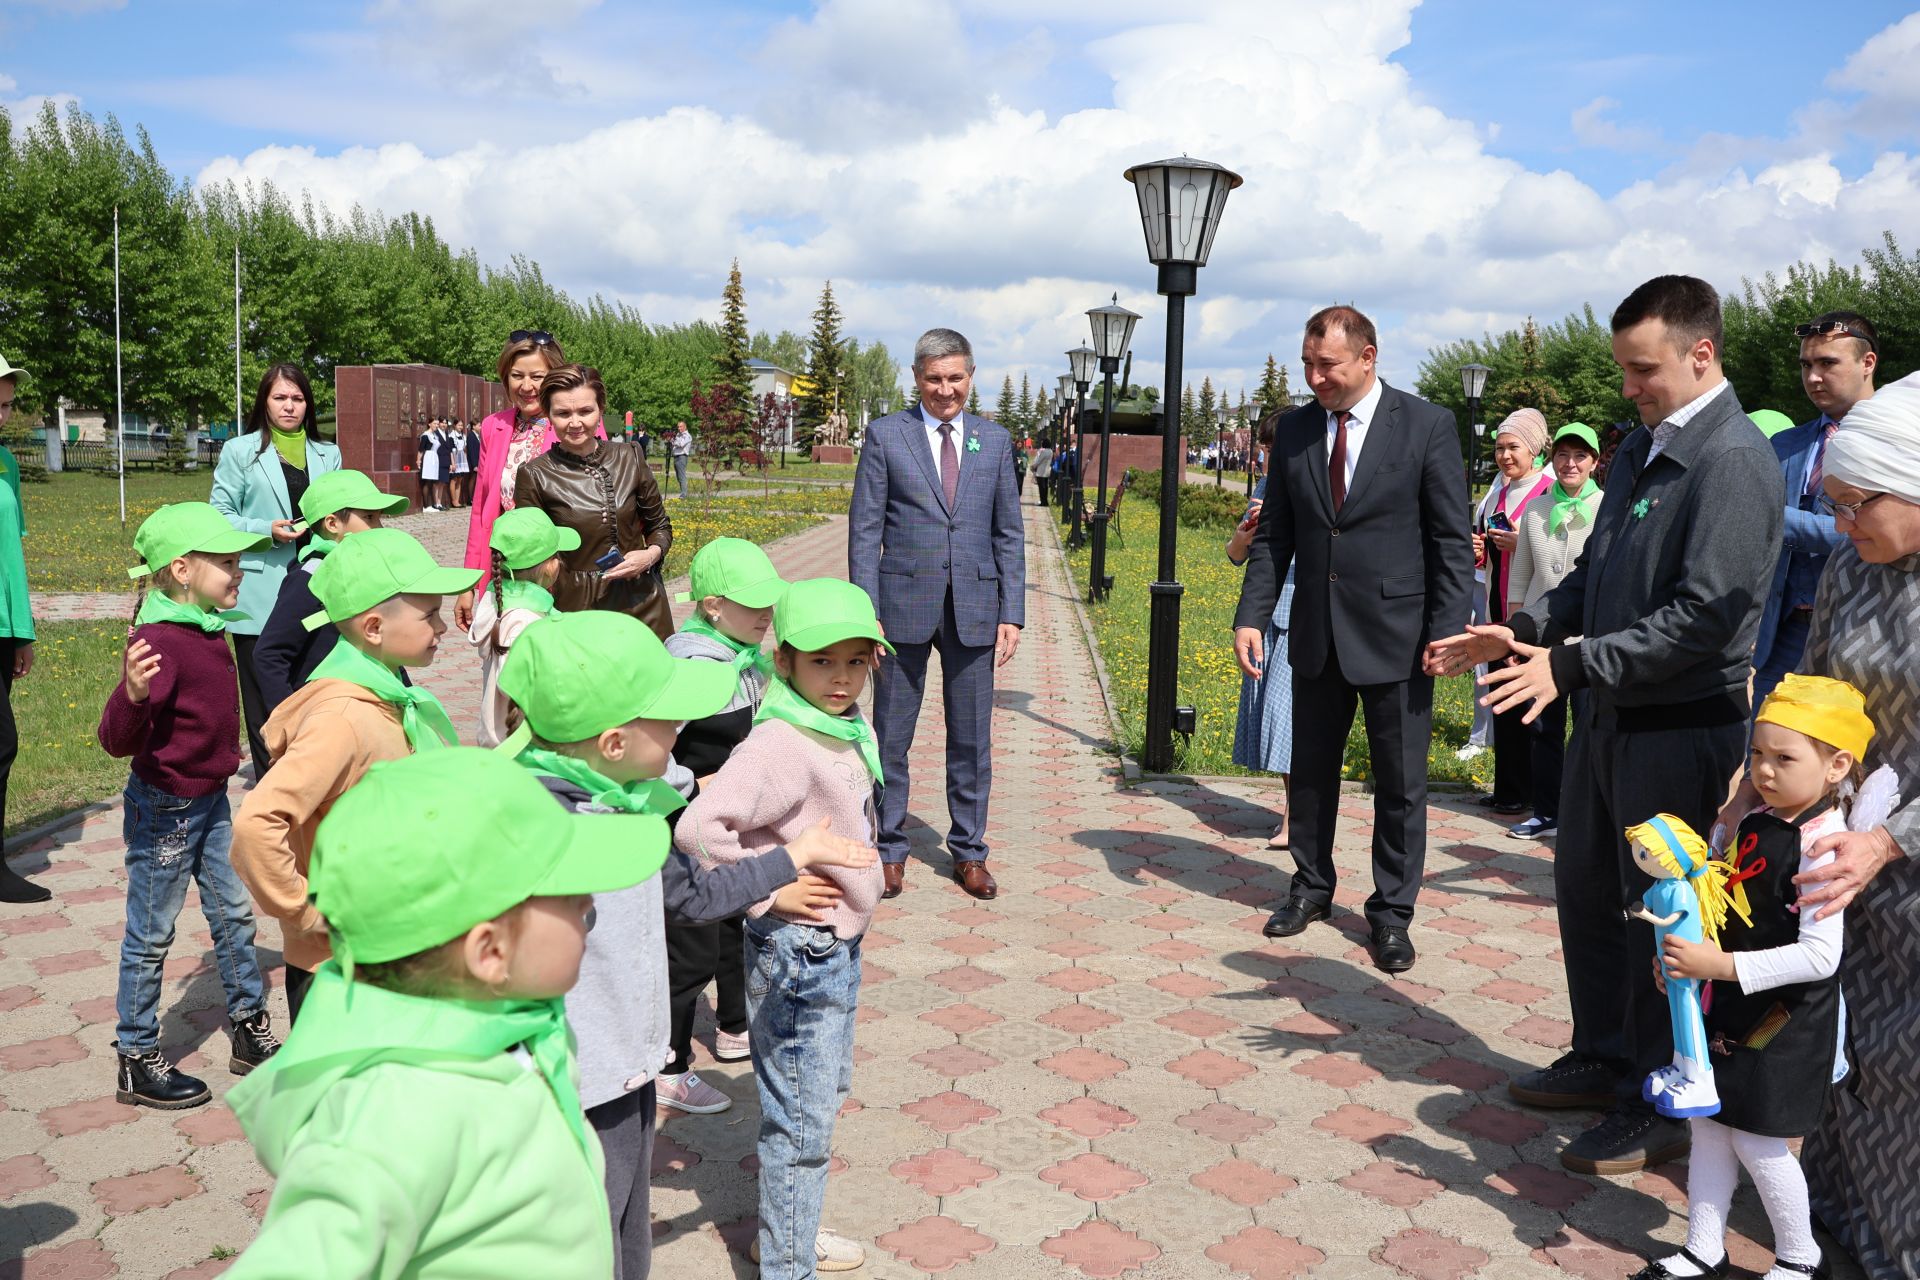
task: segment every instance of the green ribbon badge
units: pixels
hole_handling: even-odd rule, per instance
[[[981,448],[980,439],[977,436],[968,438],[966,446],[968,452],[979,452]]]
[[[1635,519],[1643,519],[1649,512],[1651,505],[1650,501],[1646,498],[1642,498],[1631,508]]]

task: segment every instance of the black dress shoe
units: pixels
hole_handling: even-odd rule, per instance
[[[53,896],[51,891],[21,876],[0,860],[0,902],[15,904],[28,904],[49,901]]]
[[[1543,1108],[1610,1108],[1616,1100],[1616,1074],[1603,1063],[1568,1053],[1548,1066],[1522,1074],[1509,1082],[1508,1091],[1513,1099],[1525,1105]]]
[[[1371,938],[1377,967],[1387,973],[1405,972],[1413,967],[1417,954],[1404,927],[1382,925],[1373,927]]]
[[[1560,1155],[1562,1166],[1576,1173],[1604,1176],[1634,1173],[1686,1154],[1690,1146],[1690,1131],[1685,1121],[1663,1117],[1651,1111],[1622,1109],[1610,1112],[1600,1124],[1576,1137]]]
[[[1288,937],[1297,935],[1305,930],[1310,923],[1330,918],[1330,906],[1312,902],[1299,896],[1292,896],[1284,906],[1272,914],[1262,931],[1265,937]]]
[[[1692,1274],[1696,1277],[1723,1277],[1729,1272],[1729,1259],[1725,1254],[1717,1264],[1709,1265],[1683,1246],[1678,1254],[1698,1270]],[[1677,1280],[1677,1275],[1656,1259],[1634,1275],[1630,1280]]]

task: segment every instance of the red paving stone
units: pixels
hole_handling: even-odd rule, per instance
[[[1107,1280],[1137,1269],[1161,1255],[1158,1247],[1102,1219],[1093,1219],[1045,1241],[1041,1246],[1043,1252],[1077,1268],[1086,1275]]]
[[[1308,1273],[1325,1261],[1326,1255],[1319,1250],[1264,1227],[1248,1227],[1222,1242],[1206,1249],[1205,1256],[1225,1266],[1234,1274],[1247,1276],[1251,1280],[1288,1280]]]
[[[1266,1203],[1298,1186],[1295,1180],[1240,1159],[1232,1159],[1220,1163],[1192,1176],[1190,1183],[1243,1207],[1251,1208]]]
[[[876,1243],[902,1260],[924,1272],[939,1273],[986,1255],[995,1248],[995,1241],[977,1230],[945,1217],[927,1216],[901,1226],[877,1238]]]
[[[1378,1259],[1419,1280],[1458,1280],[1479,1271],[1491,1259],[1487,1253],[1446,1236],[1420,1229],[1403,1231],[1388,1241],[1376,1255]]]

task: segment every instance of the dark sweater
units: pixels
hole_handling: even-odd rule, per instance
[[[324,607],[311,589],[311,576],[321,561],[317,556],[293,567],[284,578],[276,603],[256,642],[253,659],[257,681],[268,715],[305,683],[331,651],[340,638],[337,627],[329,622],[310,632],[304,627],[304,619]],[[397,673],[403,685],[412,685],[404,668]]]
[[[223,790],[239,767],[240,714],[235,663],[224,634],[171,622],[140,625],[128,642],[145,641],[161,659],[145,701],[136,705],[128,698],[123,678],[104,706],[97,734],[104,749],[113,757],[131,757],[131,772],[159,790],[184,798],[197,798]]]

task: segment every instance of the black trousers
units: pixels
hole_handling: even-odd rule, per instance
[[[1516,806],[1528,804],[1533,797],[1532,730],[1522,722],[1526,708],[1495,714],[1493,727],[1494,771],[1493,799],[1496,803]]]
[[[18,753],[18,740],[17,727],[11,703],[11,686],[13,679],[14,661],[18,643],[13,637],[0,638],[0,838],[4,832],[11,769]]]
[[[1572,1053],[1608,1064],[1620,1073],[1620,1099],[1629,1109],[1648,1110],[1639,1093],[1645,1074],[1671,1061],[1673,1048],[1667,1003],[1653,980],[1654,929],[1644,921],[1625,919],[1625,907],[1640,899],[1652,882],[1631,860],[1624,830],[1663,812],[1676,815],[1705,837],[1726,796],[1727,786],[1745,748],[1745,721],[1711,727],[1623,731],[1613,710],[1595,699],[1576,725],[1566,762],[1566,786],[1554,863],[1557,907],[1573,1022]]]
[[[691,1060],[693,1023],[698,997],[711,981],[717,984],[716,1021],[720,1029],[736,1035],[749,1027],[745,994],[743,917],[737,916],[701,926],[669,923],[666,930],[670,1015],[670,1059],[661,1074],[679,1074],[688,1070]]]
[[[289,1011],[289,1023],[297,1020],[304,999],[314,980],[314,971],[304,970],[288,964],[284,971],[284,982]]]
[[[252,760],[255,766],[256,778],[263,775],[271,762],[262,735],[262,730],[269,714],[254,665],[254,654],[259,636],[230,633],[233,641],[244,721]]]
[[[614,1237],[614,1280],[646,1280],[650,1267],[652,1231],[650,1217],[650,1169],[656,1124],[656,1084],[651,1079],[639,1089],[585,1110],[585,1116],[601,1140],[605,1164],[605,1181]]]
[[[1052,478],[1044,476],[1038,476],[1035,481],[1038,492],[1038,503],[1043,507],[1049,505],[1049,495]]]
[[[1294,725],[1293,771],[1290,777],[1290,843],[1296,865],[1291,892],[1313,903],[1331,905],[1335,885],[1334,840],[1346,743],[1357,705],[1363,711],[1375,787],[1372,850],[1374,889],[1364,908],[1370,925],[1406,927],[1410,923],[1423,874],[1426,845],[1427,755],[1431,737],[1432,679],[1419,673],[1395,683],[1357,686],[1346,681],[1335,654],[1330,654],[1324,671],[1313,676],[1293,668]]]
[[[1557,822],[1560,807],[1565,763],[1568,698],[1564,696],[1550,703],[1527,729],[1530,749],[1531,807],[1534,817]]]

